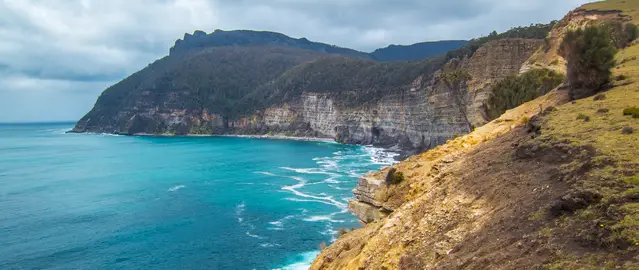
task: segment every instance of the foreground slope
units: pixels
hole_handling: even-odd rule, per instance
[[[364,228],[347,233],[326,249],[316,259],[311,269],[639,269],[639,134],[639,119],[623,115],[623,109],[639,105],[639,43],[621,51],[617,56],[619,65],[613,70],[617,79],[613,88],[602,95],[569,102],[567,90],[557,89],[546,95],[507,112],[499,118],[467,135],[393,166],[393,171],[401,172],[404,179],[398,183],[391,181],[398,176],[388,168],[362,178],[355,191],[356,199],[348,205],[362,220],[369,222]],[[576,25],[588,20],[635,15],[639,1],[620,0],[587,5],[570,14],[560,25]],[[546,59],[560,60],[550,48]]]

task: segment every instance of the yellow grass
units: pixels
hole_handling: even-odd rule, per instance
[[[639,0],[607,0],[609,1],[604,1],[587,4],[581,7],[584,9],[589,10],[603,11],[620,10],[624,15],[631,16],[635,24],[639,24]]]

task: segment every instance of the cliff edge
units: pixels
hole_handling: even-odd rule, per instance
[[[639,105],[639,44],[634,44],[617,53],[617,66],[613,69],[615,80],[610,90],[593,97],[570,101],[564,85],[541,97],[508,111],[500,117],[466,135],[424,153],[413,156],[394,166],[364,176],[354,190],[355,198],[348,206],[366,224],[364,228],[345,233],[317,257],[310,269],[639,269],[639,150],[638,119],[624,115],[624,110]],[[550,38],[561,39],[568,26],[577,27],[587,20],[632,20],[637,25],[639,17],[635,14],[639,1],[608,1],[586,5],[570,13],[553,31]],[[563,62],[552,45],[532,56],[556,65]],[[549,40],[550,44],[560,44],[561,40]]]

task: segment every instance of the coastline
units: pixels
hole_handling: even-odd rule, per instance
[[[227,137],[242,138],[261,139],[284,140],[308,141],[313,142],[317,142],[338,143],[333,139],[329,138],[315,137],[299,137],[295,136],[275,135],[248,135],[226,134],[187,134],[183,135],[167,134],[160,134],[138,133],[134,134],[112,133],[86,132],[76,132],[72,130],[69,130],[64,133],[73,134],[95,134],[125,136],[155,137]]]

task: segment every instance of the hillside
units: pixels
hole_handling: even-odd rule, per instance
[[[549,31],[537,26],[525,28],[517,28],[499,35],[478,39],[448,54],[417,61],[379,62],[358,57],[353,51],[285,36],[278,33],[246,31],[217,31],[208,35],[202,32],[187,36],[173,47],[170,54],[104,91],[91,111],[78,122],[72,132],[92,132],[126,134],[184,135],[191,134],[275,134],[332,138],[344,143],[371,144],[412,152],[418,152],[441,144],[487,122],[486,105],[491,90],[490,86],[506,76],[518,74],[523,63],[543,44],[542,35],[530,33]]]
[[[448,41],[425,42],[408,45],[391,45],[385,48],[378,49],[371,53],[372,58],[375,60],[384,62],[399,61],[408,61],[424,59],[446,53],[449,51],[455,50],[468,43],[468,41],[460,40],[450,40]]]
[[[617,52],[617,65],[613,70],[614,82],[610,89],[601,94],[570,102],[567,87],[560,87],[541,97],[508,111],[500,117],[464,136],[449,141],[441,146],[410,158],[392,167],[362,177],[354,191],[356,199],[349,203],[349,209],[368,224],[364,228],[345,233],[316,258],[311,269],[639,269],[639,158],[638,118],[624,115],[624,110],[639,105],[639,44],[636,40],[631,46]],[[550,62],[525,61],[541,65],[554,62],[558,66],[565,62],[555,50],[569,27],[576,28],[595,22],[615,20],[638,23],[637,0],[613,0],[584,6],[570,13],[554,27],[548,41],[549,46],[537,52],[532,58]]]
[[[176,41],[175,45],[170,50],[170,55],[175,55],[207,48],[238,46],[278,46],[308,50],[330,54],[334,54],[363,59],[372,60],[369,54],[354,50],[316,42],[312,42],[305,38],[295,39],[280,33],[261,31],[240,30],[232,31],[225,31],[217,29],[212,33],[208,34],[202,31],[195,31],[193,35],[189,34],[185,34],[184,38]]]

